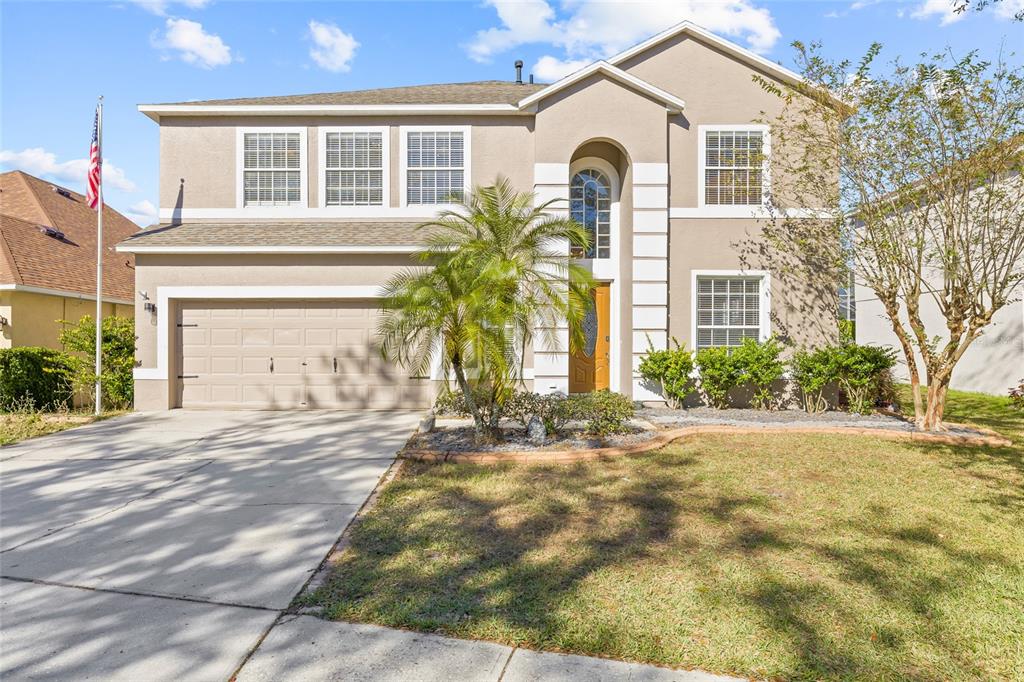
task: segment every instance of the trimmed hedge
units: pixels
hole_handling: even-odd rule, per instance
[[[0,410],[5,411],[21,409],[29,409],[46,411],[70,408],[72,400],[71,364],[67,355],[59,351],[43,347],[19,347],[0,350]]]

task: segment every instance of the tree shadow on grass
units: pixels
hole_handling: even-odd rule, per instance
[[[815,532],[787,523],[787,501],[757,492],[719,487],[700,475],[701,451],[684,454],[660,453],[618,465],[476,467],[472,465],[412,466],[382,494],[381,504],[354,532],[352,544],[325,585],[307,601],[325,606],[325,616],[568,651],[757,676],[809,679],[883,677],[918,679],[992,677],[979,652],[993,644],[958,620],[954,611],[983,604],[985,595],[965,594],[996,573],[1004,581],[1021,572],[1003,553],[968,546],[949,537],[948,518],[895,516],[882,504],[868,504],[856,511],[824,516]],[[689,610],[680,612],[672,581],[693,590]],[[689,628],[705,630],[711,640],[705,648],[687,643]],[[727,620],[743,621],[736,632],[718,626]],[[687,620],[696,611],[706,622]]]

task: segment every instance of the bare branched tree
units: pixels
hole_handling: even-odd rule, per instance
[[[875,65],[881,47],[876,44],[858,64],[822,59],[817,45],[794,44],[805,82],[787,89],[760,78],[762,86],[785,100],[782,114],[771,119],[773,142],[796,153],[776,155],[771,161],[773,178],[779,180],[773,201],[779,216],[765,232],[777,247],[800,258],[853,267],[882,304],[904,356],[913,390],[916,423],[923,429],[941,430],[947,389],[956,364],[991,322],[994,314],[1019,296],[1024,274],[1024,72],[1001,61],[989,63],[972,53],[958,60],[950,54],[924,56],[916,65],[892,64],[882,73]],[[941,314],[945,328],[927,328],[922,306],[934,306]],[[921,399],[922,368],[928,395]],[[849,106],[834,106],[835,96]]]

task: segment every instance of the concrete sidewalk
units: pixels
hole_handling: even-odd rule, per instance
[[[279,680],[340,680],[409,681],[511,682],[576,680],[650,682],[738,682],[739,678],[714,675],[697,671],[676,671],[657,667],[589,657],[530,651],[487,642],[463,640],[369,625],[327,621],[311,616],[287,616],[275,626],[237,676],[238,682],[269,682]]]

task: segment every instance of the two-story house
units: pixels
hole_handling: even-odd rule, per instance
[[[771,270],[757,235],[768,217],[770,130],[757,122],[778,113],[782,102],[754,81],[755,74],[779,83],[796,83],[799,75],[687,22],[604,61],[599,61],[551,85],[492,81],[304,95],[146,105],[138,109],[160,125],[160,227],[140,234],[119,246],[136,257],[138,353],[136,404],[139,409],[182,407],[421,407],[430,405],[437,377],[415,377],[381,359],[374,343],[380,285],[410,263],[420,241],[417,225],[433,217],[446,199],[506,175],[518,189],[535,192],[538,200],[569,199],[565,206],[592,234],[593,247],[584,260],[598,281],[587,347],[570,356],[566,345],[533,348],[526,358],[526,380],[539,392],[611,389],[644,401],[661,399],[639,381],[634,368],[650,344],[662,348],[674,337],[691,348],[738,344],[743,338],[782,335],[799,344],[814,344],[835,335],[835,297],[824,296],[797,273]]]

